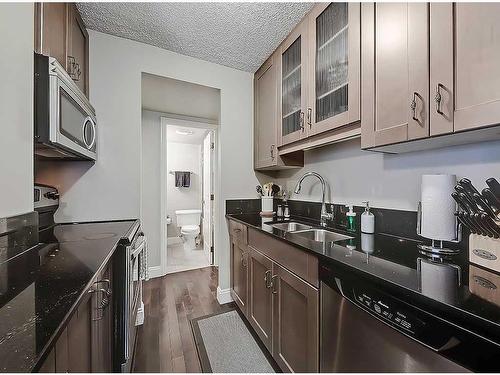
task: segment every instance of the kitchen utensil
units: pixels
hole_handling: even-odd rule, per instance
[[[459,193],[457,192],[453,192],[451,195],[454,200],[455,200],[459,207],[460,208],[464,211],[469,211],[467,206],[462,201],[459,196]]]
[[[500,201],[489,188],[486,188],[482,190],[482,195],[487,204],[488,204],[494,213],[497,219],[500,220]]]
[[[280,189],[280,187],[278,185],[274,184],[272,184],[272,189],[271,187],[272,195],[275,196],[279,193]]]
[[[496,219],[496,216],[494,212],[491,208],[483,199],[479,193],[473,193],[473,197],[474,201],[481,211],[485,212],[489,215],[494,219]]]
[[[476,219],[476,217],[474,213],[464,212],[463,214],[466,219],[476,227],[476,231],[474,231],[478,234],[482,234],[486,236],[490,236],[491,235],[488,230],[484,228],[478,220],[479,220],[479,215]]]
[[[270,196],[270,183],[267,183],[263,185],[263,196]]]
[[[488,227],[493,234],[493,237],[498,238],[500,237],[500,227],[490,216],[485,213],[481,213],[481,220],[484,224],[484,225]]]
[[[479,194],[479,192],[474,186],[470,180],[466,178],[462,178],[459,182],[458,184],[464,188],[467,194],[471,197],[472,197],[474,193]]]
[[[471,213],[476,212],[478,211],[476,206],[464,192],[462,192],[458,194],[460,198],[460,200],[465,208],[466,211]]]
[[[476,213],[474,214],[474,218],[479,225],[480,225],[483,230],[484,234],[489,236],[487,237],[493,237],[497,236],[496,231],[490,224],[490,223],[487,219],[489,218],[488,214],[487,214],[483,212],[481,213]]]
[[[262,196],[263,196],[263,194],[262,187],[259,185],[257,185],[256,188],[257,193]]]
[[[494,178],[490,178],[486,180],[486,183],[491,190],[494,195],[500,200],[500,183]]]
[[[463,211],[459,212],[457,212],[457,216],[460,222],[464,225],[469,229],[471,233],[479,233],[481,232],[479,228],[475,225],[475,223],[471,221],[467,215],[467,213]]]

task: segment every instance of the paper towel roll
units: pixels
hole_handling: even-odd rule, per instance
[[[456,182],[456,175],[422,175],[421,198],[422,206],[421,219],[421,236],[431,239],[438,240],[452,240],[456,238],[456,220],[454,214],[456,210],[456,204],[454,200],[451,196]]]

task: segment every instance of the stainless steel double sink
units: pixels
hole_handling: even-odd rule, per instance
[[[273,227],[303,238],[316,242],[326,243],[329,242],[337,242],[354,238],[349,236],[338,233],[324,229],[320,228],[313,228],[312,226],[293,221],[289,222],[277,223],[269,223],[267,224]]]

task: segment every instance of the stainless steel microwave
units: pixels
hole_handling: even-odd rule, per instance
[[[91,160],[95,161],[97,157],[97,141],[98,131],[95,111],[86,97],[55,58],[50,57],[35,53],[34,68],[34,120],[35,154],[47,158]]]

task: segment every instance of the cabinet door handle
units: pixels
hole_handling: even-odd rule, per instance
[[[416,92],[413,93],[413,98],[410,104],[410,108],[412,111],[412,119],[420,124],[420,120],[416,117],[417,99],[418,98],[422,100],[423,102],[423,98]]]
[[[434,97],[436,104],[436,112],[439,114],[444,116],[444,114],[441,109],[441,104],[442,98],[440,90],[441,88],[445,89],[444,85],[443,85],[440,83],[438,83],[436,87],[436,91],[435,98]]]
[[[312,108],[308,108],[307,111],[307,122],[310,128],[312,128]]]
[[[270,154],[272,159],[275,159],[274,150],[275,152],[275,146],[273,143],[270,147]]]
[[[265,272],[265,276],[264,279],[266,288],[270,289],[272,286],[272,282],[270,278],[271,274],[271,272],[272,271],[268,270]]]
[[[271,279],[272,294],[277,294],[277,291],[278,293],[276,286],[277,288],[277,283],[276,281],[278,277],[278,275],[273,275]]]
[[[300,118],[299,125],[302,132],[304,132],[305,129],[304,124],[304,113],[302,110],[300,113]]]
[[[242,254],[241,263],[242,267],[247,267],[247,253],[243,252]]]

